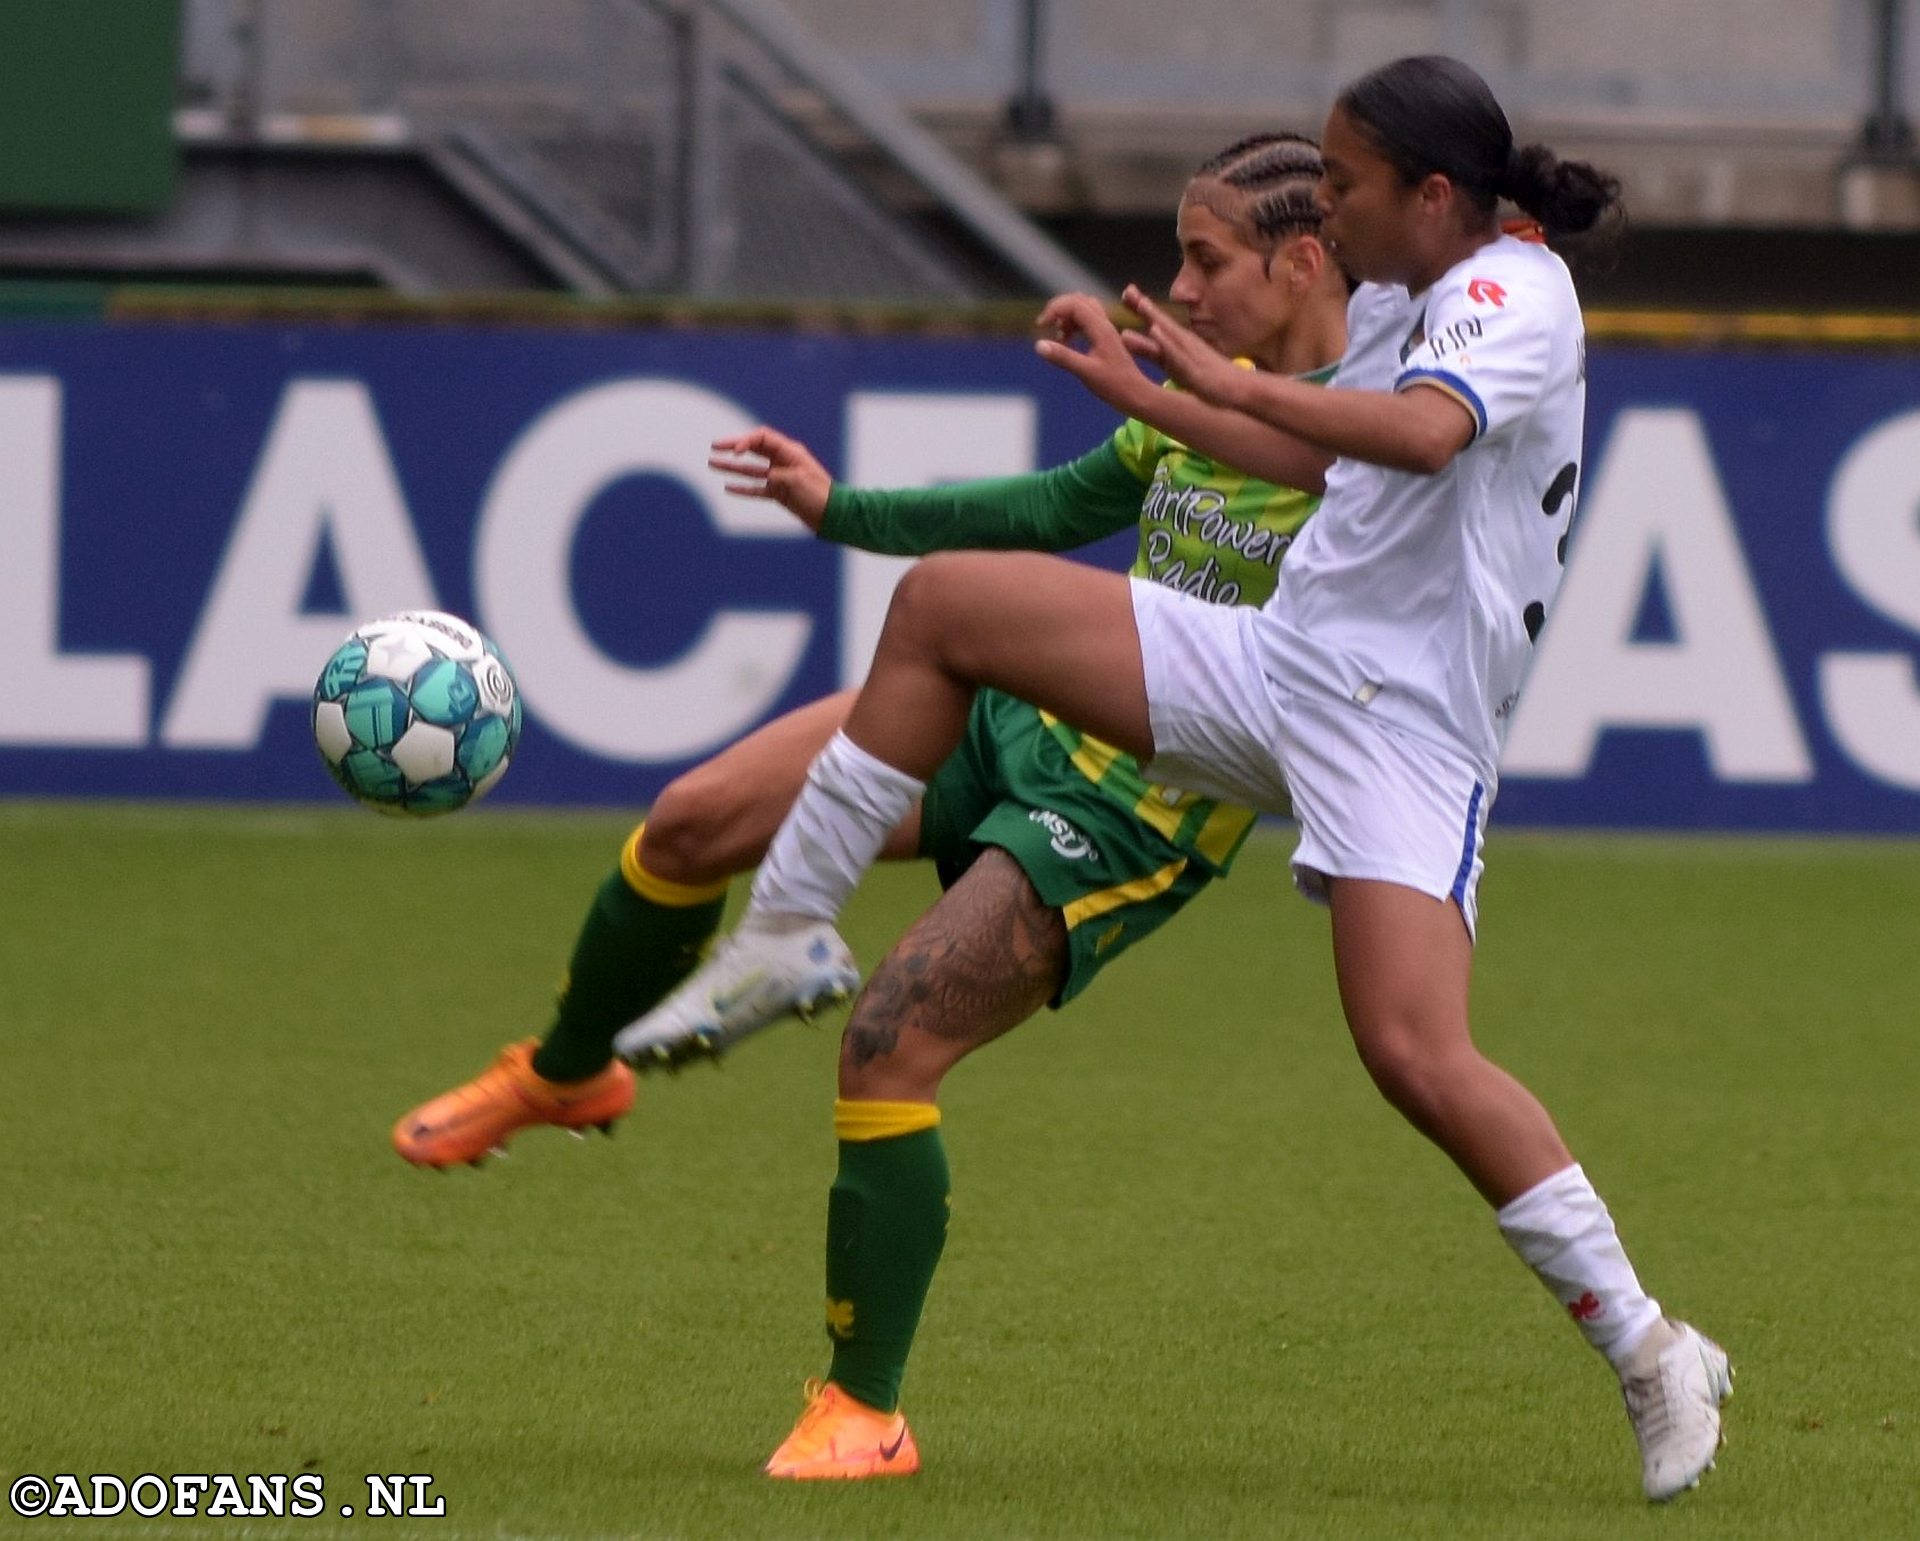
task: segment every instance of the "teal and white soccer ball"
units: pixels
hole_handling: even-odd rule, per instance
[[[455,811],[485,794],[504,774],[521,735],[522,710],[514,678],[495,646],[474,627],[453,615],[431,611],[407,611],[362,625],[339,646],[323,667],[313,695],[312,726],[318,748],[335,781],[354,798],[386,813],[428,816]]]

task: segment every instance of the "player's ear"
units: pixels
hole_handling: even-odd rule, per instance
[[[1439,172],[1433,172],[1422,178],[1416,188],[1416,197],[1421,211],[1427,215],[1444,218],[1454,207],[1457,201],[1457,190],[1451,179]]]
[[[1322,278],[1330,259],[1326,248],[1316,236],[1304,233],[1289,244],[1288,267],[1291,286],[1296,294],[1308,292]]]

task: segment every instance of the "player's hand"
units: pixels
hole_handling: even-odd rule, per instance
[[[730,479],[724,489],[731,495],[769,499],[787,509],[812,531],[819,532],[833,479],[803,443],[763,425],[741,435],[713,440],[708,466]]]
[[[1129,353],[1103,302],[1087,294],[1064,294],[1049,301],[1035,324],[1041,335],[1034,347],[1041,358],[1077,377],[1095,396],[1131,416],[1141,391],[1155,389]]]
[[[1123,291],[1122,303],[1142,320],[1142,331],[1126,333],[1121,341],[1131,354],[1154,362],[1172,379],[1203,400],[1219,405],[1234,406],[1248,373],[1187,328],[1172,319],[1136,285],[1130,285]]]

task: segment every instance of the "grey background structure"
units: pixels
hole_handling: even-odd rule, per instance
[[[1257,127],[1316,129],[1340,83],[1373,64],[1407,52],[1455,52],[1485,72],[1523,132],[1617,171],[1640,232],[1739,232],[1920,232],[1920,181],[1909,147],[1862,155],[1862,127],[1875,111],[1875,61],[1889,21],[1900,31],[1891,84],[1903,99],[1920,73],[1920,0],[1180,0],[629,0],[183,0],[181,195],[156,221],[18,220],[0,230],[0,270],[353,283],[417,294],[516,288],[708,298],[869,298],[956,302],[1099,284],[1169,211],[1191,166],[1226,140]]]

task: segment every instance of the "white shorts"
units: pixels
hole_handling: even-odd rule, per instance
[[[1261,666],[1254,607],[1205,604],[1136,578],[1131,584],[1155,753],[1146,770],[1156,781],[1270,812],[1292,811],[1301,833],[1291,862],[1296,885],[1306,897],[1325,903],[1329,878],[1385,880],[1458,903],[1471,936],[1475,932],[1485,830],[1493,792],[1466,758],[1372,715],[1359,704],[1304,693],[1272,679]]]

